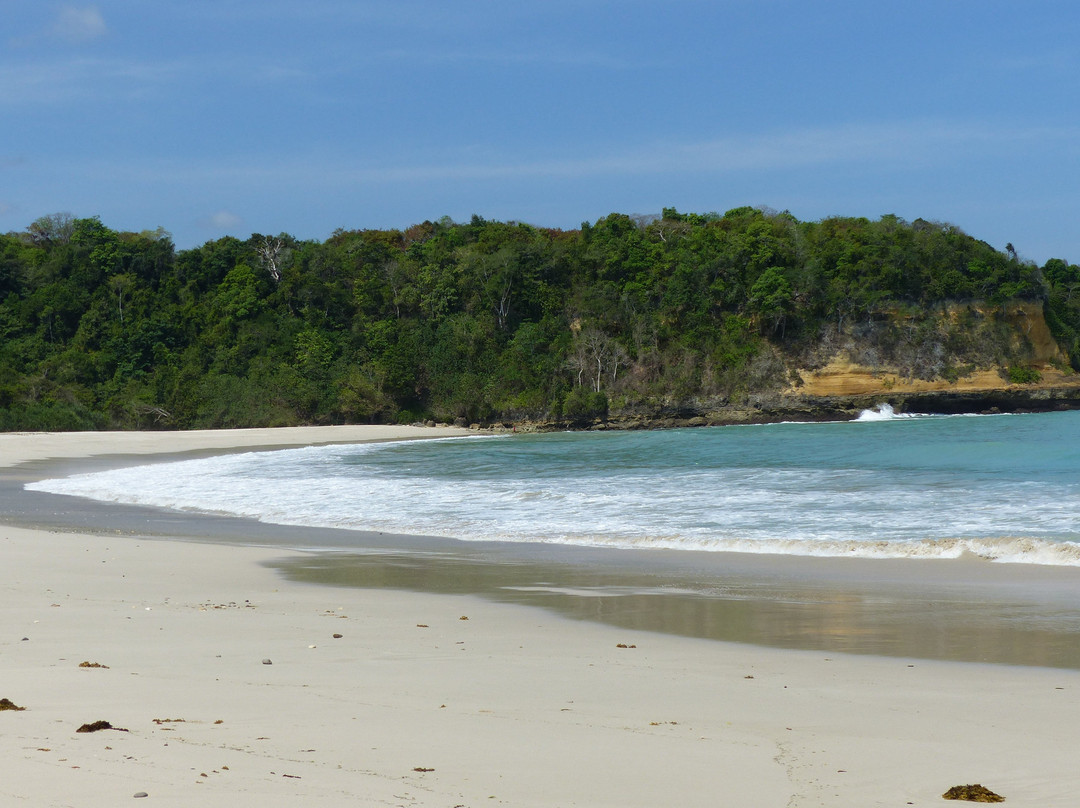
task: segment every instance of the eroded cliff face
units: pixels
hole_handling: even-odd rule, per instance
[[[776,345],[745,387],[734,394],[720,392],[683,399],[673,396],[632,400],[613,406],[607,417],[569,422],[572,427],[595,429],[640,429],[786,421],[845,420],[857,417],[862,411],[887,403],[902,412],[954,413],[1029,412],[1080,408],[1080,374],[1070,369],[1069,358],[1053,338],[1039,303],[1016,301],[1003,306],[969,303],[935,311],[895,312],[892,316],[822,331],[817,339],[803,345],[801,355],[785,354]],[[522,426],[526,428],[567,428],[567,420]]]
[[[880,356],[880,352],[867,349],[855,332],[848,332],[843,346],[823,365],[812,368],[798,368],[793,376],[795,382],[784,392],[785,396],[810,397],[836,397],[925,393],[971,393],[1025,389],[1080,387],[1080,375],[1069,369],[1069,359],[1052,336],[1039,303],[1021,301],[993,308],[978,303],[951,307],[940,315],[942,334],[946,335],[948,327],[964,328],[968,322],[978,321],[987,334],[993,333],[996,345],[979,344],[976,351],[958,351],[950,356],[947,352],[949,340],[941,341],[946,351],[939,361],[950,369],[947,373],[920,378],[887,358],[871,364],[859,358]],[[1017,385],[1009,381],[1008,367],[1018,364],[1038,374],[1039,380]],[[902,327],[903,316],[897,315],[893,328]],[[992,354],[997,361],[977,361]],[[988,324],[994,325],[993,330],[984,327]]]

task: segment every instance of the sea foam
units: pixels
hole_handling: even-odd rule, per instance
[[[798,424],[642,433],[585,433],[335,446],[245,453],[118,469],[29,484],[29,489],[123,503],[241,516],[272,523],[515,542],[540,542],[618,548],[655,548],[880,558],[978,558],[1011,563],[1080,565],[1074,503],[1080,494],[1080,457],[1068,438],[1080,425],[1073,412],[1005,419],[908,418],[882,413],[859,424]]]

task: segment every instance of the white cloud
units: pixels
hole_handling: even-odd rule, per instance
[[[781,132],[737,135],[713,140],[657,142],[591,156],[518,161],[493,159],[487,162],[445,161],[437,165],[355,166],[351,169],[336,167],[333,174],[322,178],[327,182],[408,182],[523,179],[533,178],[637,176],[783,170],[811,167],[859,165],[925,167],[951,161],[1011,153],[1021,146],[1028,148],[1072,148],[1079,133],[1072,127],[1010,127],[990,124],[925,120],[878,124],[856,124]],[[267,177],[266,168],[237,166],[236,172],[255,180]],[[313,179],[310,166],[284,166],[284,172],[294,171]]]
[[[200,223],[205,227],[211,228],[215,230],[226,230],[233,229],[241,225],[243,221],[241,217],[229,211],[223,210],[211,214]]]
[[[413,65],[421,64],[436,65],[446,63],[452,64],[465,63],[488,63],[496,65],[531,65],[575,68],[579,67],[621,70],[646,67],[647,63],[639,60],[632,63],[624,59],[597,52],[582,51],[574,52],[563,50],[446,50],[434,49],[424,50],[394,49],[382,51],[372,51],[364,55],[368,61],[381,64],[389,61],[406,62]]]
[[[71,5],[64,5],[60,9],[51,30],[54,35],[69,42],[76,43],[88,42],[100,38],[108,33],[108,28],[102,15],[96,6],[78,7]]]
[[[122,166],[109,161],[95,167],[94,175],[113,179],[123,176],[167,182],[231,187],[268,188],[287,183],[302,187],[338,187],[351,184],[428,183],[663,176],[779,171],[810,168],[858,168],[923,170],[943,164],[1002,158],[1024,150],[1055,151],[1074,156],[1080,135],[1075,127],[1029,127],[982,123],[921,120],[741,134],[711,140],[681,141],[675,139],[636,144],[601,154],[504,159],[494,153],[486,159],[474,159],[475,150],[447,152],[437,162],[381,161],[381,165],[331,154],[320,157],[275,155],[190,162],[154,159],[141,162],[126,158]],[[202,220],[204,227],[236,228],[243,221],[226,210]]]

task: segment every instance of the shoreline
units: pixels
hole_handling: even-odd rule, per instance
[[[802,806],[937,805],[946,788],[980,781],[1018,806],[1072,806],[1078,781],[1072,759],[1080,733],[1068,710],[1080,687],[1078,671],[785,650],[702,640],[569,618],[553,612],[466,595],[318,586],[290,581],[263,565],[304,557],[287,549],[139,539],[130,535],[55,532],[3,526],[0,530],[0,561],[10,573],[0,587],[0,695],[28,709],[0,714],[0,794],[35,805],[106,806],[145,791],[156,804],[222,806],[245,802],[286,806],[315,801],[370,805],[703,806],[717,803]],[[77,436],[39,441],[35,451],[86,457],[118,448],[116,442],[88,442]],[[215,445],[183,449],[239,450],[253,434],[207,436]],[[98,719],[129,731],[76,735],[78,725]],[[151,454],[175,446],[151,432],[140,452]],[[0,440],[0,463],[28,454]],[[79,668],[83,660],[109,666],[103,670]],[[285,432],[258,446],[283,445]]]
[[[0,467],[0,521],[26,528],[282,549],[281,558],[264,562],[285,579],[316,585],[478,596],[490,601],[524,605],[571,618],[636,630],[777,648],[950,661],[1080,669],[1080,648],[1074,640],[1080,616],[1080,567],[991,562],[983,559],[879,558],[650,549],[617,549],[555,544],[460,540],[452,538],[277,524],[229,515],[176,511],[22,490],[26,481],[140,463],[170,462],[222,451],[263,450],[319,441],[339,443],[358,438],[458,437],[476,434],[466,429],[330,427],[281,431],[186,434],[176,440],[167,433],[130,434],[106,442],[112,449],[134,447],[143,453],[93,454],[68,459],[29,459],[14,469]],[[63,436],[50,436],[35,448],[39,454],[62,452]]]
[[[1069,383],[1010,384],[997,387],[952,389],[918,385],[884,384],[862,392],[806,393],[797,388],[778,393],[755,394],[749,404],[732,404],[725,399],[696,401],[681,404],[659,403],[641,403],[600,418],[572,421],[498,421],[491,426],[530,431],[587,430],[642,430],[710,426],[725,426],[795,422],[811,423],[854,420],[862,412],[887,404],[899,413],[928,414],[1020,414],[1080,410],[1080,380]]]

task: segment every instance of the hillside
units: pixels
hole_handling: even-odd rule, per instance
[[[324,242],[300,241],[286,234],[217,239],[195,249],[176,251],[166,231],[116,232],[95,218],[43,217],[21,232],[0,236],[0,429],[177,428],[420,421],[588,426],[643,426],[803,417],[844,417],[883,400],[909,409],[1043,409],[1080,403],[1080,267],[1055,258],[1041,267],[1021,260],[1009,244],[1003,253],[950,225],[888,216],[801,222],[786,213],[740,208],[721,214],[682,214],[672,209],[649,219],[613,214],[573,231],[548,230],[512,222],[426,222],[401,231],[339,230]]]

